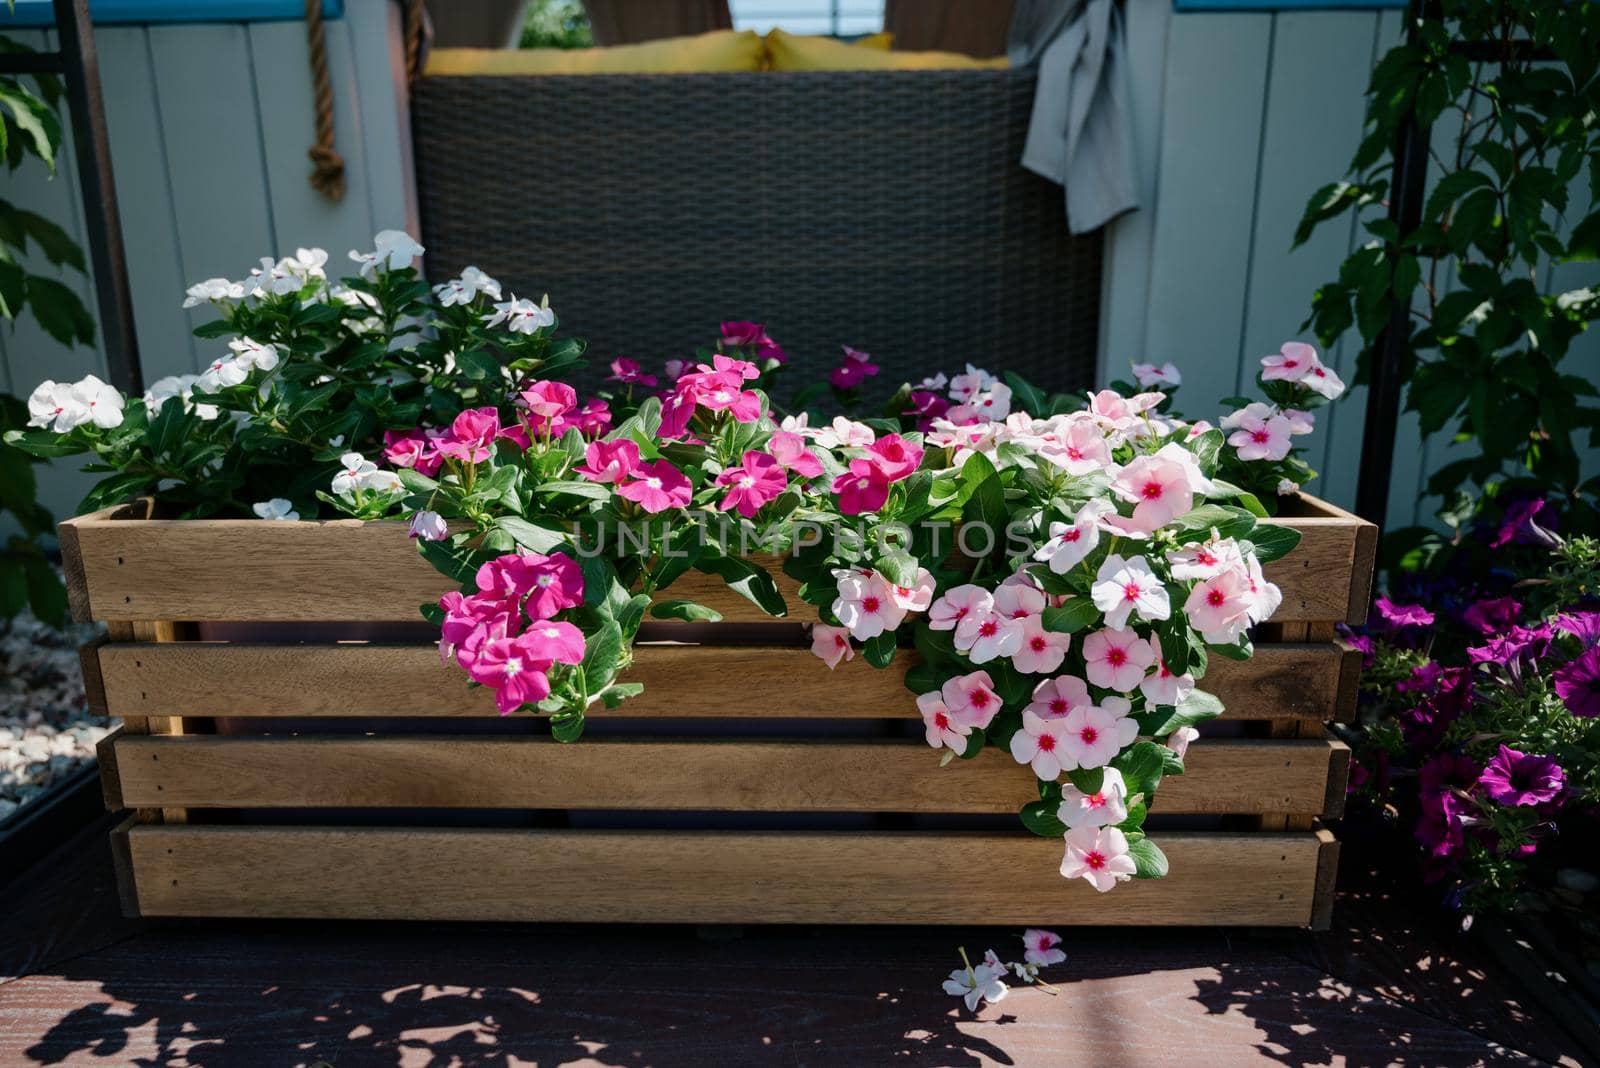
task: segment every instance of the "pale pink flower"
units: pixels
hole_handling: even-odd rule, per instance
[[[831,670],[836,668],[840,662],[853,659],[855,654],[849,639],[849,633],[846,629],[827,625],[819,622],[811,625],[812,653],[824,662]]]
[[[1346,386],[1337,374],[1318,361],[1301,381],[1302,385],[1330,400],[1337,399],[1345,390]]]
[[[895,602],[908,612],[922,612],[930,609],[936,584],[931,572],[925,568],[919,568],[915,579],[910,587],[890,585]]]
[[[1195,488],[1191,481],[1189,472],[1182,463],[1158,453],[1138,456],[1116,473],[1111,488],[1124,500],[1135,504],[1132,520],[1133,529],[1149,533],[1191,510],[1194,506]]]
[[[928,611],[928,626],[934,630],[954,630],[970,615],[987,615],[993,610],[993,598],[989,591],[973,584],[964,584],[950,589],[933,602]]]
[[[1253,601],[1246,574],[1237,569],[1231,569],[1198,583],[1191,591],[1184,606],[1190,624],[1208,643],[1225,645],[1234,644],[1250,623],[1249,614]]]
[[[1132,715],[1132,704],[1129,699],[1119,696],[1108,696],[1103,698],[1097,710],[1110,719],[1112,724],[1118,751],[1130,745],[1137,739],[1139,732],[1139,725]]]
[[[838,596],[832,605],[832,612],[857,640],[864,641],[897,628],[904,619],[907,612],[897,600],[894,587],[879,573],[859,569],[841,569],[833,572],[837,582]]]
[[[1025,947],[1024,960],[1038,967],[1043,967],[1063,962],[1067,959],[1066,955],[1059,947],[1062,943],[1061,937],[1053,931],[1029,928],[1024,931],[1022,938]]]
[[[1103,612],[1109,625],[1116,628],[1124,628],[1131,613],[1137,611],[1141,619],[1148,621],[1164,620],[1171,616],[1170,598],[1164,585],[1151,569],[1143,555],[1124,560],[1120,555],[1112,553],[1103,561],[1091,589],[1091,595],[1097,608]]]
[[[1062,758],[1066,750],[1063,738],[1069,727],[1070,719],[1045,719],[1025,710],[1022,717],[1022,727],[1013,734],[1010,743],[1010,750],[1016,762],[1031,766],[1037,778],[1049,782],[1056,781],[1063,769]]]
[[[1281,478],[1276,488],[1277,495],[1282,496],[1291,496],[1297,494],[1300,489],[1300,485],[1287,478]]]
[[[1318,361],[1315,349],[1310,345],[1298,342],[1286,342],[1281,347],[1280,353],[1263,357],[1261,361],[1261,376],[1264,381],[1280,380],[1300,382]]]
[[[1074,676],[1065,675],[1040,682],[1033,692],[1031,702],[1025,710],[1045,719],[1063,719],[1072,709],[1092,707],[1093,701],[1083,680]]]
[[[1135,363],[1131,365],[1132,372],[1138,385],[1144,389],[1176,387],[1182,383],[1182,375],[1171,361],[1158,366],[1153,363]]]
[[[1057,811],[1058,818],[1070,829],[1085,826],[1095,828],[1119,824],[1128,818],[1126,783],[1118,769],[1107,767],[1103,769],[1100,791],[1088,795],[1069,783],[1062,784],[1062,800]]]
[[[1156,655],[1149,642],[1132,630],[1113,628],[1105,628],[1087,636],[1082,645],[1088,681],[1094,685],[1124,693],[1133,691],[1143,679],[1147,670],[1155,661]]]
[[[994,592],[994,610],[999,614],[1016,620],[1040,614],[1048,604],[1045,595],[1025,572],[1014,572]]]
[[[774,433],[768,443],[768,450],[782,467],[803,478],[816,478],[824,472],[819,458],[805,446],[804,439],[800,434],[780,429]]]
[[[1121,750],[1119,726],[1116,717],[1101,708],[1092,706],[1087,708],[1074,708],[1063,720],[1051,721],[1060,725],[1059,740],[1061,744],[1057,757],[1064,769],[1071,770],[1078,768],[1090,769],[1102,767],[1114,759]]]
[[[1136,870],[1135,862],[1128,852],[1128,843],[1124,834],[1114,827],[1095,828],[1085,825],[1068,831],[1065,837],[1065,850],[1060,873],[1067,878],[1085,878],[1100,892],[1110,891],[1118,882],[1130,879]]]
[[[1227,570],[1231,570],[1243,564],[1238,544],[1232,538],[1204,542],[1188,543],[1180,549],[1169,551],[1167,555],[1173,579],[1183,581],[1211,578]]]
[[[429,541],[437,541],[445,539],[449,533],[447,523],[438,512],[424,510],[416,513],[411,522],[409,532],[411,538]]]
[[[985,370],[975,367],[969,363],[966,367],[966,373],[953,376],[949,382],[949,397],[959,403],[966,403],[976,395],[997,385],[995,377]]]
[[[935,748],[947,748],[959,754],[965,750],[973,727],[957,720],[948,709],[940,692],[936,691],[917,696],[917,704],[925,724],[925,736],[929,745]]]
[[[1023,634],[1021,621],[1003,615],[991,608],[987,613],[967,615],[955,629],[954,642],[956,649],[967,653],[975,664],[982,664],[999,657],[1011,657],[1021,649]]]
[[[1043,458],[1075,476],[1087,475],[1110,467],[1112,460],[1110,448],[1098,423],[1084,412],[1054,417],[1048,422],[1043,441],[1038,450]]]
[[[981,1002],[997,1002],[1006,996],[1008,988],[1001,978],[1005,973],[1004,968],[986,964],[980,964],[972,968],[960,968],[951,972],[950,978],[944,981],[943,988],[947,994],[962,997],[969,1010],[975,1011]]]
[[[1184,759],[1191,743],[1200,737],[1200,732],[1192,726],[1183,726],[1172,732],[1167,739],[1166,744],[1180,760]]]
[[[1239,419],[1239,428],[1228,437],[1228,444],[1236,448],[1239,458],[1248,462],[1264,460],[1275,461],[1285,459],[1291,447],[1291,425],[1289,420],[1280,414],[1264,419],[1252,413],[1245,413]]]
[[[1249,593],[1250,609],[1249,607],[1250,622],[1255,623],[1262,622],[1271,616],[1281,604],[1283,597],[1280,588],[1266,579],[1263,573],[1259,558],[1252,552],[1245,560],[1245,580]]]
[[[1100,533],[1104,519],[1115,512],[1110,502],[1098,498],[1083,504],[1071,525],[1053,521],[1049,529],[1050,539],[1034,553],[1034,559],[1046,562],[1053,573],[1064,574],[1079,563],[1098,546]]]
[[[1281,413],[1285,419],[1289,420],[1291,434],[1295,436],[1310,434],[1315,430],[1315,417],[1313,412],[1294,409],[1283,409]]]
[[[864,448],[872,444],[876,439],[875,431],[866,425],[838,415],[829,426],[812,431],[811,437],[815,443],[825,448],[855,447]]]
[[[993,688],[993,680],[986,671],[976,671],[963,676],[958,676],[947,681],[942,688],[941,693],[949,712],[961,723],[982,729],[987,728],[1000,709],[1002,702]]]
[[[1071,636],[1065,633],[1044,629],[1041,616],[1025,616],[1019,621],[1021,626],[1021,646],[1012,656],[1012,664],[1016,670],[1025,674],[1046,674],[1057,670],[1061,665],[1070,646]]]
[[[1139,689],[1149,705],[1177,705],[1187,698],[1195,689],[1195,681],[1189,672],[1179,675],[1171,672],[1164,659],[1158,659],[1157,670],[1141,681]]]

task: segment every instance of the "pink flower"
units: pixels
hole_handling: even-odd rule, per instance
[[[917,699],[917,704],[925,724],[925,736],[929,745],[935,748],[948,748],[959,754],[965,750],[972,727],[957,720],[948,709],[940,692],[936,691],[920,695]]]
[[[1047,440],[1039,451],[1043,457],[1075,476],[1087,475],[1109,467],[1112,460],[1111,453],[1100,425],[1093,418],[1080,413],[1061,417],[1051,433],[1053,440]]]
[[[1083,504],[1071,525],[1053,521],[1049,529],[1050,538],[1034,553],[1034,559],[1046,562],[1053,573],[1064,574],[1080,562],[1097,547],[1103,520],[1114,511],[1110,503],[1102,499],[1095,499]]]
[[[1317,361],[1301,381],[1302,385],[1330,400],[1335,399],[1343,393],[1346,387],[1344,383],[1334,371]]]
[[[1186,756],[1187,750],[1192,742],[1200,737],[1200,732],[1192,726],[1183,726],[1172,732],[1168,737],[1166,743],[1167,747],[1181,760]]]
[[[1248,577],[1237,570],[1229,570],[1198,583],[1191,591],[1184,605],[1190,624],[1209,644],[1232,645],[1250,624],[1249,615],[1252,603]]]
[[[959,403],[966,403],[982,391],[992,388],[998,382],[988,371],[966,364],[966,374],[958,374],[949,381],[949,396]]]
[[[729,486],[729,491],[720,503],[719,509],[725,511],[736,507],[741,515],[752,519],[765,504],[782,494],[787,485],[787,477],[778,460],[762,452],[752,450],[745,452],[742,465],[725,469],[716,479],[717,485]]]
[[[1058,934],[1046,930],[1029,928],[1024,931],[1022,938],[1025,947],[1024,960],[1039,967],[1048,966],[1066,961],[1066,954],[1058,948],[1063,942]]]
[[[857,387],[868,377],[878,375],[880,368],[871,362],[870,356],[866,353],[846,345],[842,347],[845,358],[845,362],[830,374],[830,381],[836,388],[845,389]]]
[[[923,612],[930,608],[936,584],[931,572],[925,568],[919,568],[916,576],[911,586],[901,586],[891,585],[892,594],[897,604],[908,612]]]
[[[472,651],[469,673],[473,680],[495,691],[497,707],[502,715],[509,714],[528,704],[536,704],[549,696],[550,688],[546,673],[552,665],[550,661],[540,661],[532,655],[531,643],[524,641],[524,637],[491,636],[487,628],[475,633],[463,647]]]
[[[702,363],[697,365],[701,372],[709,374],[727,374],[735,376],[738,381],[750,381],[760,378],[760,370],[751,362],[719,353],[714,353],[711,364]]]
[[[1288,419],[1279,414],[1264,418],[1256,414],[1245,412],[1238,420],[1239,428],[1228,437],[1228,444],[1236,448],[1240,459],[1249,462],[1264,460],[1271,461],[1283,460],[1288,454],[1291,446],[1291,425]]]
[[[595,437],[603,433],[611,426],[612,414],[606,401],[595,397],[588,401],[575,413],[568,417],[570,421],[565,425],[558,421],[555,432],[562,433],[570,426],[575,426],[585,437]]]
[[[1037,778],[1049,782],[1057,780],[1063,769],[1062,758],[1067,749],[1063,739],[1071,720],[1045,719],[1024,710],[1021,729],[1012,734],[1010,750],[1017,763],[1030,765]]]
[[[517,639],[537,660],[577,665],[583,662],[585,652],[585,642],[582,632],[571,623],[539,618]]]
[[[1070,645],[1070,634],[1044,629],[1041,616],[1027,616],[1021,620],[1021,644],[1019,649],[1012,657],[1012,664],[1017,671],[1027,674],[1046,674],[1059,668]]]
[[[1149,642],[1130,629],[1105,628],[1089,635],[1084,640],[1082,647],[1088,681],[1094,685],[1124,693],[1133,691],[1143,679],[1147,670],[1155,661],[1156,655]]]
[[[810,433],[814,441],[825,448],[853,447],[864,448],[871,445],[876,439],[876,432],[865,424],[853,421],[841,416],[836,416],[828,426],[818,428]]]
[[[673,508],[687,507],[692,497],[692,485],[689,479],[667,460],[639,463],[629,475],[630,481],[619,484],[616,493],[620,496],[637,503],[647,512],[654,514]]]
[[[1184,465],[1159,455],[1140,455],[1120,470],[1112,480],[1112,489],[1124,500],[1135,503],[1131,526],[1138,531],[1149,533],[1191,510],[1194,505],[1194,489]]]
[[[409,526],[409,534],[411,538],[429,541],[437,541],[445,539],[449,533],[447,523],[438,512],[424,510],[416,513]]]
[[[831,491],[839,496],[838,508],[843,515],[856,515],[876,512],[883,507],[888,497],[890,480],[881,467],[868,459],[855,459],[850,462],[848,471],[838,476],[833,483]]]
[[[610,362],[611,373],[607,380],[630,384],[637,384],[653,388],[659,382],[655,376],[643,373],[639,364],[635,361],[623,358],[618,358]]]
[[[691,384],[698,404],[710,411],[727,411],[736,422],[747,423],[757,421],[761,415],[760,395],[754,391],[742,389],[742,372],[738,370],[719,370],[684,376],[678,381],[681,390],[686,382]],[[739,362],[740,368],[750,365]]]
[[[955,627],[954,644],[957,649],[967,654],[976,665],[1001,657],[1013,657],[1021,650],[1023,638],[1022,621],[1003,614],[991,606],[987,612],[969,614]]]
[[[1174,387],[1180,386],[1182,380],[1181,373],[1172,362],[1158,366],[1153,363],[1133,363],[1131,368],[1138,385],[1143,389]]]
[[[1159,705],[1175,706],[1184,700],[1194,691],[1195,682],[1191,674],[1177,675],[1171,672],[1164,659],[1158,659],[1158,669],[1141,681],[1139,687],[1147,703],[1152,706]]]
[[[1119,824],[1128,818],[1126,803],[1127,797],[1125,780],[1116,768],[1107,767],[1103,769],[1101,789],[1096,793],[1087,794],[1068,783],[1062,785],[1062,801],[1057,810],[1058,818],[1070,829],[1085,826],[1095,828]]]
[[[1063,719],[1072,709],[1092,707],[1093,702],[1084,681],[1074,676],[1065,675],[1040,682],[1033,692],[1032,699],[1026,710],[1046,719]]]
[[[405,432],[385,431],[383,438],[383,454],[386,461],[396,468],[411,468],[428,477],[436,475],[442,464],[442,459],[431,437],[419,429],[414,429]]]
[[[498,412],[494,407],[481,407],[461,412],[453,421],[446,436],[439,441],[436,449],[443,455],[466,463],[475,464],[488,460],[492,445],[501,428]]]
[[[663,362],[663,372],[667,381],[676,382],[692,365],[689,360],[677,359],[670,359]]]
[[[1135,862],[1129,854],[1126,836],[1114,827],[1096,828],[1089,826],[1081,826],[1069,831],[1065,837],[1065,850],[1060,873],[1067,878],[1085,878],[1100,892],[1110,891],[1118,882],[1130,879],[1136,870]]]
[[[994,610],[1005,617],[1019,620],[1042,613],[1047,604],[1046,596],[1025,571],[1018,571],[1007,577],[994,592]]]
[[[451,658],[476,631],[490,626],[491,622],[498,620],[498,630],[502,635],[510,628],[511,612],[516,607],[491,595],[476,594],[468,595],[455,590],[441,596],[439,604],[445,615],[441,628],[439,650],[441,662],[447,664]]]
[[[588,444],[585,453],[585,465],[573,469],[590,481],[600,483],[617,483],[633,475],[641,461],[640,449],[634,441],[624,438],[612,441],[598,441]]]
[[[1002,702],[993,688],[993,681],[986,671],[976,671],[966,675],[950,679],[942,687],[941,694],[950,714],[959,722],[970,727],[986,729],[1000,709]]]
[[[768,443],[768,450],[782,467],[805,479],[816,478],[824,472],[818,456],[805,447],[805,439],[797,433],[781,430],[774,433]]]
[[[908,442],[897,434],[887,434],[867,446],[867,460],[879,468],[890,483],[909,477],[920,466],[924,453],[923,449]]]
[[[971,583],[949,589],[930,606],[928,624],[932,630],[954,630],[971,614],[987,614],[993,610],[993,596],[986,590]]]
[[[822,660],[831,670],[836,668],[840,662],[854,659],[854,651],[849,640],[849,632],[843,628],[833,627],[819,622],[811,626],[812,645],[811,650],[813,654]]]
[[[910,399],[911,407],[901,414],[919,417],[918,428],[926,431],[935,419],[944,416],[950,407],[949,402],[934,392],[921,390],[911,392]]]
[[[905,618],[906,612],[897,599],[894,587],[879,573],[858,569],[844,569],[833,572],[837,582],[838,596],[832,604],[832,612],[857,640],[864,641],[897,628]]]
[[[549,619],[561,610],[582,605],[584,593],[583,573],[575,560],[563,553],[547,555],[518,552],[503,555],[483,564],[476,573],[475,581],[481,593],[513,605],[525,602],[525,609],[531,621]]]
[[[532,416],[541,421],[554,421],[577,406],[576,392],[571,386],[551,380],[540,380],[532,383],[522,389],[519,395],[523,405]]]
[[[1168,619],[1171,613],[1169,596],[1165,587],[1149,567],[1144,556],[1135,556],[1127,560],[1113,552],[1101,564],[1091,591],[1095,605],[1104,613],[1108,624],[1116,628],[1124,627],[1133,611],[1137,611],[1141,620],[1154,621]]]
[[[697,408],[697,392],[694,380],[699,376],[689,375],[679,379],[679,383],[672,392],[663,397],[661,403],[662,420],[657,435],[663,440],[673,440],[683,437]]]
[[[769,337],[763,324],[747,321],[730,321],[721,323],[721,337],[724,344],[735,347],[755,347],[758,358],[775,360],[780,363],[785,362],[786,358],[784,351]]]
[[[1182,581],[1211,578],[1227,570],[1242,567],[1242,558],[1237,543],[1232,539],[1223,539],[1216,542],[1190,543],[1177,550],[1168,551],[1167,556],[1173,578]]]
[[[1310,345],[1298,342],[1287,342],[1282,345],[1280,354],[1266,356],[1261,359],[1263,381],[1280,380],[1300,382],[1318,361],[1315,349]]]
[[[1061,742],[1060,763],[1067,771],[1077,768],[1092,769],[1102,767],[1115,758],[1127,742],[1121,740],[1127,733],[1123,726],[1124,721],[1133,728],[1133,736],[1137,737],[1137,724],[1131,720],[1121,720],[1103,707],[1074,708],[1063,720],[1053,721],[1061,725],[1059,736]]]

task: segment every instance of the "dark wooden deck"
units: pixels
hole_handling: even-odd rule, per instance
[[[1060,1065],[1072,1062],[1160,1065],[1578,1063],[1575,1046],[1556,1023],[1525,1011],[1513,986],[1468,940],[1418,925],[1397,902],[1345,895],[1331,933],[1069,931],[1069,962],[1053,969],[1061,996],[1025,989],[972,1017],[938,989],[960,943],[977,952],[1016,936],[1010,929],[745,929],[741,932],[654,928],[248,923],[141,923],[120,918],[102,825],[69,844],[0,897],[0,1064],[255,1066],[642,1065]]]

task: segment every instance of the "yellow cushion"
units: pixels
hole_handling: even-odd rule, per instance
[[[657,40],[639,44],[583,49],[434,49],[428,56],[425,72],[429,76],[474,75],[567,75],[722,72],[760,70],[765,52],[761,36],[752,31],[723,30],[692,36]]]
[[[1009,66],[1005,57],[983,60],[956,53],[930,51],[924,52],[895,52],[872,46],[863,47],[824,37],[797,36],[775,28],[766,35],[766,45],[772,69],[791,71],[864,70],[997,69]]]
[[[864,48],[871,48],[886,51],[892,49],[893,33],[885,31],[862,37],[850,43],[853,47]]]

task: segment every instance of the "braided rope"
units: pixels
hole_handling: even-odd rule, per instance
[[[335,149],[333,95],[327,57],[326,38],[322,12],[322,0],[306,0],[306,14],[310,67],[313,84],[316,131],[316,141],[307,152],[314,165],[310,179],[312,185],[331,200],[338,201],[343,198],[345,162]]]
[[[403,31],[404,54],[408,85],[415,85],[420,72],[424,40],[426,35],[423,0],[403,0]]]

